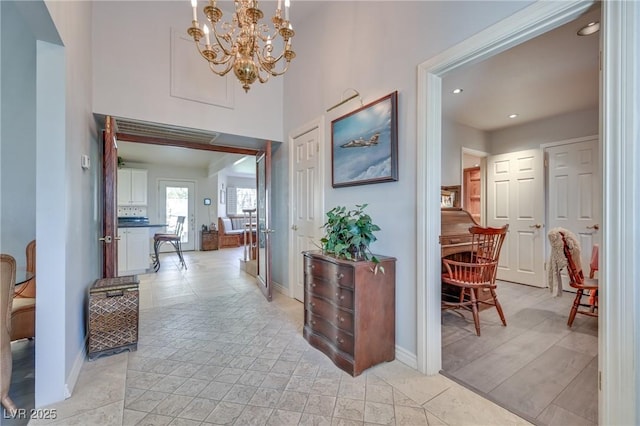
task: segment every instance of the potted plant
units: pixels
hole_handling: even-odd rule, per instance
[[[374,270],[375,273],[379,269],[384,272],[383,268],[379,266],[379,260],[370,252],[369,245],[378,239],[374,236],[374,232],[379,231],[380,227],[372,222],[371,218],[364,210],[368,204],[362,204],[351,210],[347,210],[345,206],[339,206],[335,207],[326,213],[327,221],[323,226],[326,235],[321,239],[322,249],[325,253],[331,254],[339,258],[344,258],[350,260],[368,260],[374,262],[376,266]]]

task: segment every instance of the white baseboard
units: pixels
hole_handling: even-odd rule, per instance
[[[76,357],[66,382],[65,385],[64,395],[65,399],[70,398],[77,383],[81,370],[86,358],[85,351],[87,344],[88,335],[86,335],[82,345]]]
[[[412,368],[417,370],[417,358],[416,354],[410,352],[403,348],[396,345],[395,350],[395,354],[396,360],[401,362]]]
[[[286,296],[289,297],[289,290],[288,288],[283,286],[283,285],[272,280],[272,283],[273,289]]]

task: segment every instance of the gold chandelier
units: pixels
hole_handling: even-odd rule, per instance
[[[285,17],[282,17],[281,0],[278,0],[278,6],[272,19],[273,29],[264,23],[258,22],[265,16],[258,6],[258,0],[234,0],[235,10],[231,22],[221,21],[223,13],[216,5],[216,0],[209,0],[209,4],[202,9],[212,29],[205,24],[201,30],[197,18],[197,0],[191,0],[193,11],[192,26],[186,31],[194,40],[200,55],[207,60],[211,71],[221,76],[225,75],[232,69],[247,93],[251,85],[257,79],[262,83],[267,82],[270,76],[279,76],[286,72],[295,54],[291,47],[291,38],[295,35],[289,19],[289,0],[285,0]],[[279,56],[274,56],[274,44],[279,36],[282,40],[283,48]],[[204,48],[199,41],[204,37]],[[213,39],[209,38],[212,33]]]

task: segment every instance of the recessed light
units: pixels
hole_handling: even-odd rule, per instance
[[[453,90],[452,93],[454,94],[458,94],[463,92],[463,89],[461,88],[457,88]]]
[[[517,114],[513,113],[515,114],[511,114],[507,117],[511,119],[518,117],[518,114]]]
[[[581,36],[585,36],[590,35],[596,33],[600,30],[600,23],[597,21],[592,21],[594,22],[590,22],[578,30],[577,35]]]

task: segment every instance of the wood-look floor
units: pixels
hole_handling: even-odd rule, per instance
[[[464,317],[453,311],[444,312],[442,318],[443,368],[444,374],[473,389],[502,406],[534,423],[542,425],[597,425],[597,370],[598,319],[579,315],[570,329],[566,324],[574,294],[566,293],[560,298],[553,298],[548,290],[506,282],[499,282],[498,293],[507,321],[507,327],[502,326],[495,308],[480,311],[481,337],[476,336],[471,314],[464,311]]]

